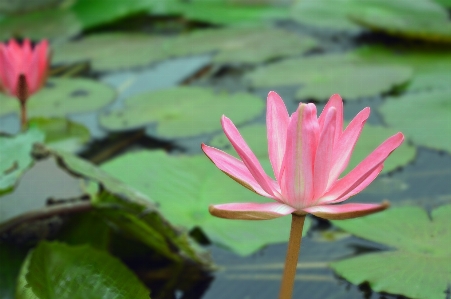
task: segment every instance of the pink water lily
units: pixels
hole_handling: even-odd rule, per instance
[[[4,44],[0,43],[0,85],[4,91],[13,96],[18,97],[19,78],[22,74],[26,82],[28,96],[31,95],[38,91],[44,83],[46,78],[49,60],[48,55],[48,43],[45,39],[39,43],[33,48],[31,44],[30,40],[26,39],[20,44],[12,38],[9,42]]]
[[[209,209],[212,215],[223,218],[256,220],[271,219],[291,214],[300,215],[310,214],[327,219],[347,219],[366,215],[388,208],[388,203],[377,204],[355,203],[338,204],[363,190],[370,184],[382,170],[384,161],[402,142],[404,138],[403,133],[397,133],[386,140],[369,155],[357,166],[342,178],[340,176],[347,166],[356,143],[371,111],[368,107],[362,110],[343,131],[343,102],[339,95],[332,96],[318,118],[315,104],[301,103],[296,111],[290,116],[287,111],[283,101],[276,92],[270,92],[267,99],[267,134],[269,158],[273,169],[275,180],[266,174],[258,160],[229,118],[223,116],[221,121],[224,132],[239,156],[241,160],[215,148],[203,144],[202,149],[217,167],[236,181],[256,193],[275,200],[267,203],[235,203],[212,205]]]

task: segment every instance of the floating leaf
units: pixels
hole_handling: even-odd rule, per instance
[[[394,64],[407,66],[413,68],[413,76],[407,87],[408,91],[420,91],[438,88],[449,88],[449,80],[451,65],[451,56],[448,49],[431,49],[425,48],[413,49],[407,46],[402,47],[388,48],[377,46],[368,46],[358,49],[355,53],[363,60],[371,63],[386,64]]]
[[[249,80],[252,86],[261,87],[299,85],[303,85],[295,96],[300,99],[305,99],[326,100],[333,94],[337,93],[347,100],[351,100],[359,98],[377,95],[381,93],[388,92],[394,88],[407,82],[410,78],[412,74],[412,70],[408,67],[404,66],[364,62],[353,53],[346,54],[332,54],[285,60],[259,68],[248,74],[245,78]]]
[[[65,9],[49,9],[25,14],[7,16],[0,20],[0,28],[3,28],[0,32],[0,39],[6,39],[14,37],[30,38],[36,40],[45,39],[55,39],[57,38],[66,39],[79,33],[83,29],[77,17],[72,11]]]
[[[209,89],[194,87],[180,87],[147,93],[131,97],[126,100],[123,109],[110,111],[101,115],[99,123],[107,129],[112,131],[135,129],[157,122],[157,128],[156,135],[168,138],[185,137],[209,133],[220,129],[220,117],[224,114],[229,116],[237,125],[253,118],[262,111],[264,104],[261,99],[250,94],[244,93],[227,94],[223,93],[215,93]]]
[[[27,110],[29,117],[65,117],[71,113],[75,113],[86,112],[98,109],[112,101],[115,95],[114,90],[104,84],[92,80],[84,79],[70,79],[62,78],[49,80],[47,86],[30,98],[27,104]],[[14,112],[19,113],[19,103],[16,99],[0,94],[0,105],[2,108],[1,115],[5,115]]]
[[[435,91],[411,94],[406,94],[397,98],[388,98],[386,102],[379,108],[387,124],[401,131],[416,144],[439,150],[445,150],[451,153],[451,89],[446,90],[439,90]],[[402,111],[402,117],[400,117],[400,111]]]
[[[208,211],[208,206],[212,204],[247,201],[268,202],[268,200],[249,191],[218,171],[210,161],[204,155],[194,156],[170,156],[162,151],[141,151],[124,155],[103,165],[103,169],[152,198],[159,204],[161,210],[171,222],[192,229],[199,226],[211,240],[231,249],[241,255],[247,255],[268,244],[287,241],[290,225],[290,217],[284,217],[268,221],[225,220],[211,216]],[[267,168],[270,161],[263,161]],[[128,170],[125,174],[123,170],[125,166]],[[309,225],[305,226],[306,231]]]
[[[88,298],[116,298],[120,299],[137,298],[149,298],[149,291],[137,277],[124,265],[117,259],[105,252],[94,249],[86,245],[82,246],[70,246],[60,243],[41,242],[30,254],[29,262],[25,264],[28,270],[25,275],[28,285],[35,297],[41,299]],[[30,296],[20,296],[19,299],[28,299]]]
[[[217,25],[238,26],[251,26],[264,23],[275,20],[286,19],[289,17],[289,8],[285,5],[275,5],[269,1],[224,1],[196,0],[187,2],[182,0],[166,0],[167,3],[159,3],[152,8],[151,12],[158,14],[182,14],[186,19],[205,22]]]
[[[376,291],[402,295],[413,298],[426,299],[444,299],[451,283],[451,274],[449,264],[451,257],[451,217],[451,205],[445,205],[433,210],[429,217],[427,212],[417,207],[411,207],[393,208],[383,212],[360,218],[332,222],[337,226],[360,237],[387,245],[397,250],[371,253],[332,263],[331,267],[340,275],[354,284],[369,283],[371,288]]]
[[[72,4],[76,0],[44,0],[24,1],[26,2],[20,1],[14,1],[2,0],[0,3],[0,13],[11,14],[21,14],[37,10],[51,7],[68,6]]]
[[[14,299],[16,284],[19,273],[22,263],[26,256],[27,250],[10,244],[0,243],[0,259],[1,263],[0,272],[0,299]]]
[[[31,156],[31,151],[34,143],[44,141],[44,136],[39,130],[28,130],[27,132],[13,137],[0,137],[0,146],[1,150],[0,161],[0,194],[11,191],[14,187],[20,177],[24,172],[27,169],[32,165],[33,159]]]
[[[447,10],[432,1],[426,0],[399,0],[395,1],[387,0],[371,0],[374,6],[369,5],[362,6],[360,10],[350,12],[349,16],[354,21],[361,25],[377,31],[382,31],[392,35],[399,36],[407,38],[420,39],[437,42],[446,42],[451,43],[451,22]]]
[[[63,44],[54,48],[55,54],[53,61],[55,63],[73,63],[83,61],[90,61],[93,69],[100,71],[108,71],[126,68],[143,66],[166,58],[167,54],[163,50],[161,44],[164,40],[159,37],[155,37],[143,34],[104,33],[88,36],[80,40]]]
[[[255,63],[262,62],[277,58],[288,56],[298,55],[310,50],[316,46],[316,41],[310,37],[300,35],[279,29],[267,28],[228,28],[224,29],[215,29],[196,31],[186,35],[181,35],[167,40],[165,51],[169,55],[183,56],[195,54],[200,54],[217,51],[214,61],[218,63]]]
[[[90,140],[89,130],[82,125],[63,118],[34,118],[29,120],[29,127],[31,128],[36,127],[45,134],[45,142],[49,147],[72,152],[78,150],[84,144]]]
[[[366,124],[354,150],[346,172],[353,168],[381,144],[385,140],[392,135],[394,135],[397,131],[390,128]],[[268,147],[266,131],[266,126],[262,125],[252,125],[239,128],[240,133],[258,158],[268,158]],[[405,141],[384,163],[384,167],[383,172],[388,172],[406,164],[414,159],[416,153],[416,149]],[[209,142],[210,145],[224,150],[233,156],[238,157],[235,151],[224,134],[219,134]]]
[[[367,1],[345,0],[319,0],[311,1],[297,0],[292,8],[291,15],[292,19],[300,23],[324,29],[340,31],[345,31],[353,33],[358,33],[362,31],[362,27],[357,25],[348,18],[348,15],[352,12],[360,10]]]

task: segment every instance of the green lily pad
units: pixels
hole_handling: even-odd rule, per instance
[[[185,137],[198,135],[213,132],[220,129],[220,117],[224,114],[233,119],[237,125],[251,119],[260,114],[264,106],[262,99],[246,93],[229,94],[225,93],[216,93],[209,89],[197,87],[178,87],[175,88],[140,94],[126,99],[122,109],[103,113],[100,117],[100,124],[108,130],[117,131],[140,128],[151,123],[157,123],[156,135],[168,138]]]
[[[358,11],[351,12],[349,16],[354,21],[361,25],[377,31],[382,31],[388,34],[407,38],[420,39],[435,42],[444,42],[451,43],[451,20],[446,9],[433,1],[423,0],[400,0],[396,1],[384,0],[374,0],[372,1],[378,7],[364,6]]]
[[[344,31],[354,33],[358,33],[362,31],[362,27],[356,24],[349,19],[348,16],[351,12],[357,11],[368,1],[344,0],[320,0],[310,1],[296,0],[292,8],[291,13],[292,19],[300,23],[324,29],[339,31]]]
[[[31,156],[31,152],[34,143],[44,141],[44,136],[39,130],[28,130],[27,132],[13,137],[0,137],[0,146],[2,153],[0,157],[0,194],[8,192],[12,190],[20,177],[33,163],[33,159]]]
[[[27,1],[18,1],[0,0],[0,13],[11,14],[21,14],[42,9],[53,7],[57,7],[64,6],[64,7],[72,5],[75,0],[36,0],[31,2]]]
[[[296,98],[303,100],[307,99],[326,100],[333,94],[337,93],[347,100],[352,100],[364,97],[374,96],[379,94],[388,92],[395,88],[407,82],[413,74],[411,68],[404,66],[364,62],[353,53],[345,54],[330,54],[285,60],[259,68],[245,76],[245,79],[249,80],[251,85],[255,87],[271,87],[295,85],[304,85],[297,91]]]
[[[190,156],[170,156],[162,151],[141,151],[124,155],[102,165],[102,169],[147,195],[158,203],[161,210],[172,223],[192,229],[199,226],[212,241],[229,248],[241,255],[248,255],[266,245],[272,243],[286,242],[288,239],[291,217],[284,217],[268,221],[249,221],[220,219],[210,215],[208,211],[208,205],[230,202],[269,202],[270,200],[251,192],[223,174],[204,155]],[[268,160],[263,160],[263,164],[270,168]],[[125,174],[123,170],[125,166],[128,170]],[[306,232],[309,225],[305,225]]]
[[[451,8],[451,0],[433,0],[437,3],[447,8]]]
[[[19,273],[22,263],[25,258],[27,254],[27,250],[16,246],[2,243],[0,245],[0,259],[1,263],[0,272],[0,298],[5,299],[15,299],[15,292],[16,284]]]
[[[0,20],[0,28],[3,28],[0,32],[0,39],[6,39],[14,37],[30,38],[35,40],[48,39],[66,39],[81,32],[82,26],[76,16],[72,11],[65,9],[50,9],[24,14],[7,16]]]
[[[60,151],[53,150],[49,153],[54,156],[65,169],[74,174],[82,177],[101,186],[100,190],[106,190],[102,192],[95,191],[89,192],[93,198],[93,203],[99,217],[112,224],[117,228],[128,233],[139,241],[147,245],[157,252],[175,261],[180,261],[180,257],[193,261],[197,264],[204,266],[210,263],[191,243],[190,238],[184,233],[179,231],[165,220],[152,200],[148,198],[131,187],[123,183],[103,170],[80,158],[71,154]]]
[[[255,63],[262,62],[277,58],[288,56],[298,55],[314,48],[317,44],[315,40],[307,36],[301,36],[297,34],[278,29],[268,28],[227,28],[225,29],[216,29],[196,31],[186,35],[182,35],[168,40],[165,49],[168,55],[182,56],[217,51],[214,61],[217,63]]]
[[[65,117],[71,113],[87,112],[101,108],[113,100],[115,95],[114,90],[105,84],[100,83],[92,80],[76,78],[66,79],[68,78],[61,78],[59,79],[53,79],[49,80],[47,86],[31,97],[27,103],[27,112],[29,117]],[[11,97],[0,94],[0,105],[2,108],[1,115],[5,115],[14,112],[19,113],[19,101]]]
[[[411,94],[406,94],[397,98],[389,98],[379,109],[383,116],[386,123],[391,126],[401,131],[411,140],[416,144],[439,150],[445,150],[451,153],[451,89]],[[400,117],[400,111],[402,111],[402,117]]]
[[[371,63],[390,64],[396,64],[411,67],[413,70],[413,76],[406,89],[410,91],[421,91],[439,88],[449,88],[449,80],[451,65],[451,56],[448,49],[427,49],[412,49],[412,47],[402,47],[388,48],[377,46],[369,46],[358,49],[355,53],[363,60]]]
[[[166,58],[167,54],[163,51],[161,43],[163,42],[163,38],[140,34],[107,33],[88,36],[80,40],[66,43],[59,46],[55,47],[53,61],[55,63],[73,63],[83,61],[90,61],[93,69],[99,71],[109,71],[126,68],[143,66]]]
[[[345,172],[346,173],[352,169],[385,140],[398,132],[390,128],[366,124],[353,152],[352,156],[347,169]],[[250,125],[239,129],[241,134],[255,154],[259,158],[268,159],[266,126],[262,125]],[[416,153],[416,148],[405,142],[385,161],[383,172],[389,172],[412,161],[415,157]],[[219,148],[238,158],[235,151],[224,134],[219,134],[212,139],[209,145]]]
[[[20,296],[19,299],[26,299],[37,298],[42,299],[87,298],[116,298],[120,299],[137,298],[149,298],[149,291],[137,277],[123,264],[119,260],[105,252],[94,249],[86,245],[82,246],[70,246],[55,242],[41,242],[29,255],[29,261],[23,265],[27,267],[21,271],[25,278],[28,286],[32,291],[33,296]]]
[[[360,237],[395,248],[395,250],[365,254],[352,258],[332,263],[331,267],[340,275],[354,284],[360,284],[367,281],[374,291],[401,294],[410,298],[427,299],[442,299],[446,297],[446,293],[451,283],[451,275],[449,264],[451,253],[449,249],[451,245],[451,205],[444,205],[432,211],[430,215],[420,208],[414,207],[393,208],[383,212],[360,218],[332,222],[337,226]]]
[[[45,133],[45,144],[49,147],[66,151],[73,152],[78,150],[90,140],[90,134],[88,129],[82,125],[63,118],[34,118],[29,121],[29,127],[31,128],[35,127]]]

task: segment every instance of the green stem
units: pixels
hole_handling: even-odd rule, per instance
[[[284,270],[281,285],[279,296],[279,299],[292,299],[292,294],[298,260],[301,244],[302,233],[305,219],[306,215],[300,215],[292,214],[292,219],[291,228],[286,257]]]

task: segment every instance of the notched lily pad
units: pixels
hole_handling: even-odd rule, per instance
[[[220,117],[224,114],[233,119],[237,125],[255,117],[263,110],[264,104],[262,99],[246,93],[229,94],[225,93],[216,93],[210,89],[195,87],[178,87],[175,88],[140,94],[126,99],[122,109],[103,113],[100,117],[100,124],[108,130],[115,131],[134,129],[146,126],[152,123],[157,123],[156,135],[167,138],[188,137],[213,132],[220,129]]]
[[[371,253],[332,263],[331,267],[341,276],[355,284],[360,284],[367,281],[374,291],[396,294],[401,294],[410,298],[429,299],[444,299],[451,284],[451,274],[450,267],[451,253],[449,249],[451,245],[451,205],[444,205],[430,212],[430,216],[422,209],[418,207],[411,207],[393,208],[383,212],[360,218],[332,222],[337,226],[360,237],[387,245],[396,250]]]
[[[196,31],[192,33],[168,39],[164,49],[169,55],[182,56],[212,52],[217,52],[214,58],[214,62],[219,63],[257,63],[287,56],[300,55],[314,48],[317,43],[313,38],[306,36],[301,36],[297,34],[283,30],[263,27],[264,28],[237,28],[215,29]]]
[[[331,54],[286,60],[262,67],[246,75],[245,79],[249,80],[251,86],[260,87],[271,87],[295,85],[303,85],[298,91],[296,97],[301,100],[309,99],[322,100],[327,100],[332,94],[337,93],[341,95],[345,100],[352,100],[364,97],[374,96],[379,94],[388,92],[401,85],[405,84],[412,76],[412,69],[409,67],[396,65],[368,63],[361,60],[353,53],[345,54]]]
[[[0,194],[11,191],[14,187],[20,177],[24,172],[27,169],[32,165],[33,161],[31,154],[34,142],[44,142],[44,134],[37,130],[33,129],[13,137],[6,137],[0,136],[0,147],[1,151],[0,160]]]
[[[63,243],[51,242],[41,242],[34,250],[30,252],[22,268],[17,289],[17,299],[54,299],[85,298],[90,299],[107,297],[120,299],[133,298],[148,299],[150,292],[131,270],[107,252],[94,249],[89,246],[69,246]]]
[[[425,146],[433,149],[451,151],[451,89],[427,92],[406,94],[402,96],[389,98],[379,109],[388,125],[401,131],[411,140],[416,144]],[[400,117],[400,111],[402,111],[402,117]]]
[[[162,48],[163,38],[141,34],[107,33],[101,34],[91,35],[79,40],[63,44],[54,49],[55,54],[53,58],[53,62],[59,64],[74,63],[84,61],[89,61],[93,69],[97,71],[110,71],[119,69],[143,66],[165,59],[167,55]]]
[[[203,230],[211,241],[228,248],[241,255],[248,255],[268,244],[286,242],[289,235],[290,217],[284,217],[268,221],[225,220],[211,216],[208,211],[208,205],[231,202],[267,202],[271,200],[251,192],[223,174],[204,155],[190,156],[170,156],[162,151],[141,151],[124,155],[102,165],[102,169],[152,198],[158,203],[161,210],[172,223],[193,229],[197,227]],[[266,168],[270,167],[268,159],[261,161]],[[128,169],[127,173],[123,172],[124,166]],[[307,224],[304,231],[308,230],[309,224]]]
[[[29,117],[65,117],[69,114],[75,113],[86,112],[99,109],[113,100],[115,95],[114,90],[105,84],[100,83],[92,80],[76,78],[66,79],[68,78],[56,78],[48,81],[47,85],[41,90],[30,98],[27,103],[27,111]],[[0,115],[5,115],[11,113],[19,113],[19,105],[18,100],[4,95],[0,95],[0,106],[3,108]]]

